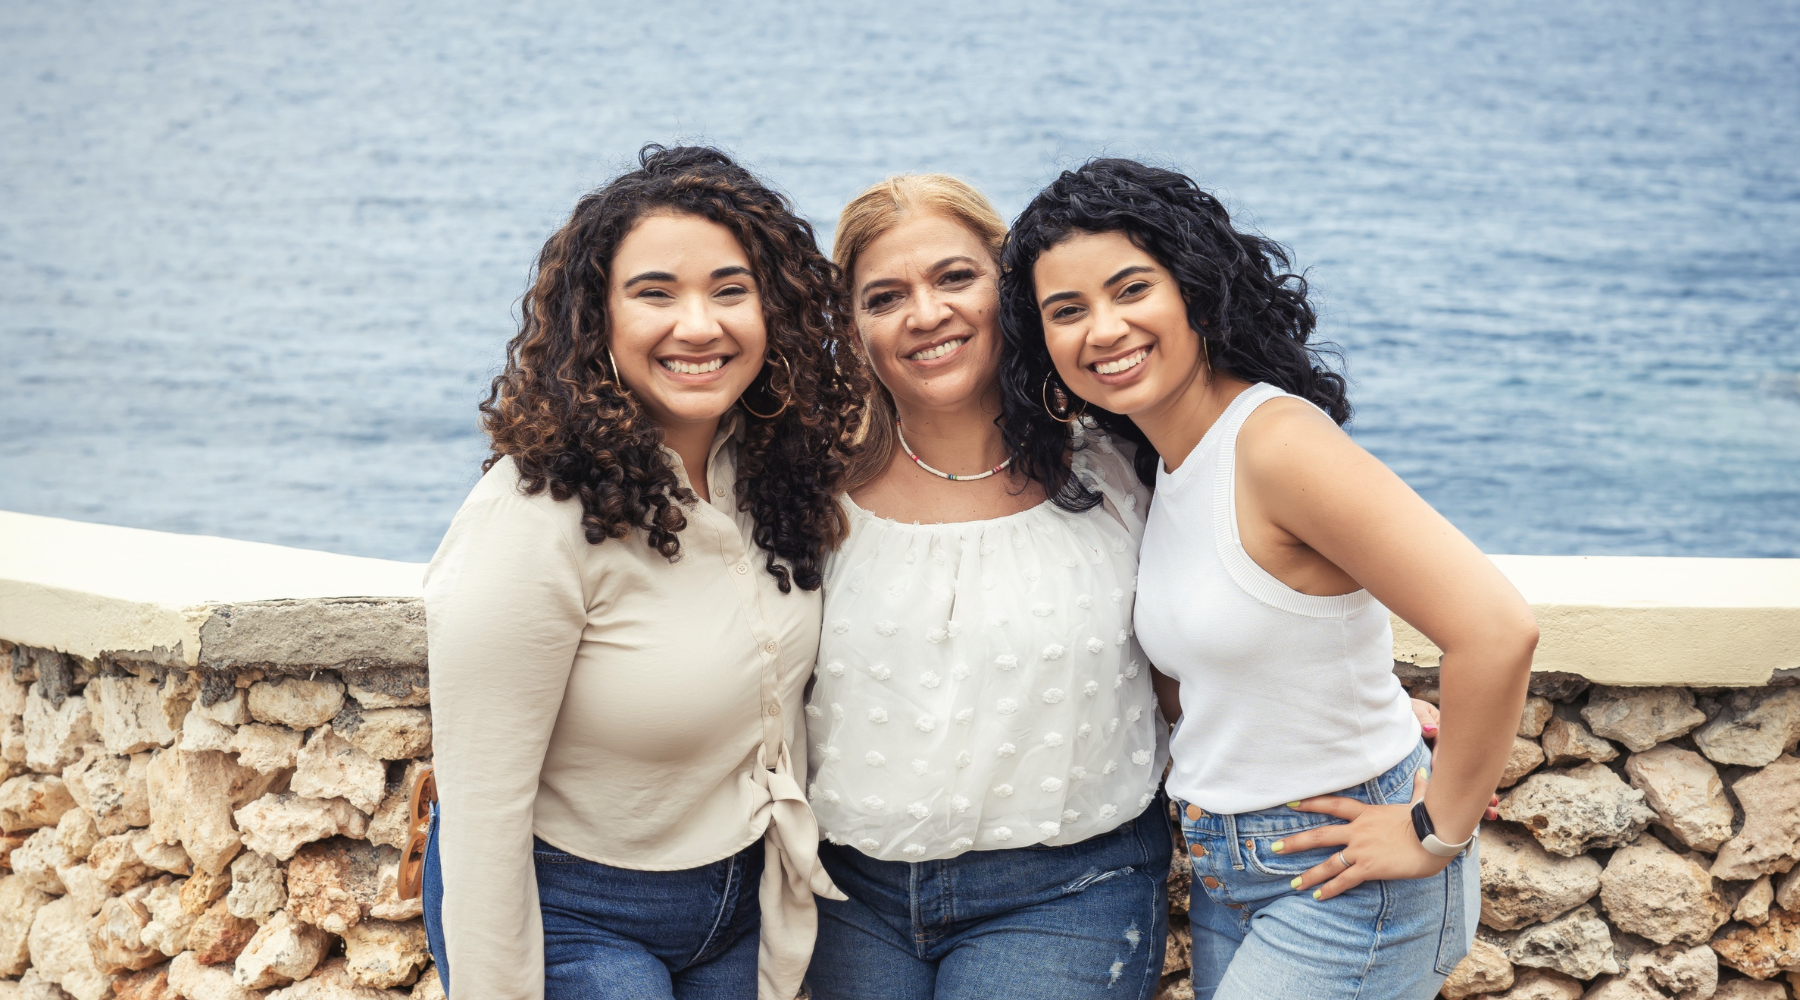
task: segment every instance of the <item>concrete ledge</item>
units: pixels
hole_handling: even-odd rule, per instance
[[[423,565],[356,557],[212,537],[183,535],[0,512],[0,638],[22,645],[60,651],[92,662],[102,658],[177,667],[239,668],[388,667],[422,666],[425,661],[424,613],[421,601]]]
[[[1779,672],[1800,670],[1800,559],[1496,556],[1491,557],[1532,606],[1542,633],[1533,670],[1576,674],[1595,683],[1618,686],[1744,687],[1766,685]],[[1395,660],[1420,667],[1437,667],[1442,652],[1414,628],[1394,617]]]

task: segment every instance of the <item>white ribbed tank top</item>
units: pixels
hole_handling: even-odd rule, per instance
[[[1358,785],[1400,763],[1418,744],[1421,734],[1406,693],[1393,673],[1393,638],[1387,609],[1365,590],[1337,596],[1311,596],[1291,590],[1253,561],[1241,544],[1234,496],[1236,446],[1241,426],[1258,405],[1287,393],[1260,382],[1239,395],[1174,474],[1159,462],[1156,488],[1141,549],[1134,624],[1141,646],[1159,670],[1179,681],[1182,716],[1169,744],[1174,764],[1166,783],[1169,794],[1221,815],[1249,812]]]

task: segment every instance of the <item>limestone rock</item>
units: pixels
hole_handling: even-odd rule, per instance
[[[1551,852],[1570,858],[1591,849],[1618,846],[1637,837],[1655,815],[1645,803],[1643,793],[1629,786],[1602,764],[1591,763],[1565,771],[1556,770],[1534,773],[1503,796],[1498,812],[1502,818],[1523,824]]]
[[[1553,712],[1554,705],[1549,699],[1539,696],[1533,695],[1528,697],[1522,711],[1520,723],[1516,735],[1523,738],[1536,738],[1541,735]]]
[[[1759,926],[1766,922],[1770,906],[1774,903],[1775,893],[1771,877],[1766,875],[1758,879],[1744,894],[1738,901],[1732,913],[1732,919]]]
[[[98,843],[100,836],[92,817],[85,811],[78,808],[66,812],[59,820],[55,828],[55,841],[67,864],[86,860],[94,846]]]
[[[293,677],[279,677],[253,684],[248,690],[248,710],[256,721],[283,725],[296,730],[307,730],[323,725],[340,712],[344,698],[344,686],[341,681],[328,675],[320,679],[305,679]]]
[[[1750,980],[1730,980],[1720,984],[1713,996],[1712,1000],[1787,1000],[1787,993],[1779,983]]]
[[[428,675],[424,666],[348,675],[344,680],[349,694],[365,709],[424,706],[429,703]]]
[[[1685,845],[1700,851],[1715,852],[1731,835],[1733,812],[1716,769],[1699,754],[1673,746],[1664,745],[1631,756],[1624,767],[1631,784],[1644,793],[1646,802],[1657,814],[1656,823],[1667,829]]]
[[[1579,713],[1596,736],[1618,740],[1633,752],[1646,751],[1658,744],[1685,734],[1706,721],[1705,713],[1696,708],[1693,694],[1689,689],[1672,687],[1632,688],[1597,686],[1590,692],[1588,703]]]
[[[356,984],[343,958],[335,958],[321,964],[312,975],[286,988],[270,992],[267,1000],[407,1000],[408,994],[403,991],[379,989]]]
[[[115,977],[100,970],[89,944],[88,924],[90,915],[77,908],[75,900],[65,897],[46,904],[39,909],[33,922],[29,940],[30,962],[40,976],[59,985],[78,1000],[104,1000],[111,997],[111,983]]]
[[[179,844],[162,843],[148,830],[139,830],[130,835],[133,850],[146,866],[152,869],[183,876],[192,874],[193,866],[183,847]]]
[[[239,754],[238,760],[241,765],[266,773],[294,767],[303,742],[302,733],[284,726],[252,723],[241,727],[235,731],[230,748]]]
[[[434,965],[427,967],[413,987],[410,1000],[448,1000],[440,977]],[[1540,1000],[1540,998],[1520,998],[1520,1000]],[[1189,996],[1191,1000],[1192,994],[1190,983]]]
[[[1714,886],[1712,876],[1695,856],[1678,855],[1653,837],[1644,837],[1614,852],[1601,877],[1601,900],[1616,927],[1663,945],[1677,942],[1691,946],[1703,943],[1730,918],[1730,908]]]
[[[228,727],[237,727],[252,721],[245,690],[234,688],[227,697],[223,697],[209,705],[204,703],[204,697],[195,703],[189,713]]]
[[[173,957],[183,952],[189,933],[198,916],[184,911],[180,904],[180,892],[186,880],[175,881],[165,878],[152,884],[140,898],[151,919],[141,934],[142,943],[157,948],[164,956]]]
[[[1695,733],[1694,741],[1708,758],[1723,764],[1762,767],[1774,761],[1784,752],[1793,750],[1800,739],[1800,686],[1741,690],[1725,695],[1719,716]]]
[[[410,795],[420,775],[430,764],[426,760],[410,760],[398,781],[388,783],[381,803],[369,823],[365,836],[370,842],[404,849],[410,825]],[[1177,912],[1186,912],[1188,883],[1175,884],[1179,878],[1186,878],[1186,853],[1182,852],[1175,855],[1168,890],[1172,905],[1178,907]],[[1184,868],[1184,874],[1178,876],[1174,868]]]
[[[8,834],[0,833],[0,876],[11,872],[11,853],[23,844],[29,835],[22,832],[14,834]]]
[[[56,824],[64,813],[77,805],[59,776],[43,774],[26,774],[9,779],[0,785],[0,830],[10,833],[17,831],[35,829]]]
[[[182,885],[179,900],[184,912],[197,916],[204,913],[229,890],[232,881],[231,874],[227,871],[216,874],[197,872]]]
[[[1737,835],[1721,846],[1712,870],[1715,877],[1731,880],[1750,880],[1762,874],[1788,871],[1800,856],[1800,759],[1786,754],[1767,766],[1736,781],[1732,787],[1745,816],[1743,826]]]
[[[132,845],[132,834],[120,834],[105,838],[98,842],[90,853],[88,861],[99,879],[114,893],[123,893],[147,881],[150,876],[150,869],[137,854]]]
[[[102,971],[115,974],[139,970],[161,963],[166,959],[159,948],[143,943],[143,931],[150,921],[149,914],[141,900],[148,893],[146,888],[129,896],[121,896],[107,899],[89,925],[89,945],[97,965]]]
[[[170,718],[164,711],[165,705],[155,679],[126,676],[103,675],[94,679],[85,690],[85,697],[89,700],[101,741],[110,753],[124,755],[171,745],[179,734],[182,717]],[[186,711],[186,703],[178,702],[170,708],[178,706],[183,715]]]
[[[238,730],[223,724],[192,710],[185,719],[178,745],[179,749],[186,751],[206,751],[231,752]]]
[[[1581,983],[1559,972],[1546,969],[1525,969],[1517,972],[1513,985],[1509,990],[1492,996],[1490,1000],[1580,1000],[1583,990]]]
[[[169,987],[186,1000],[263,1000],[264,994],[258,991],[242,987],[235,982],[233,973],[223,966],[209,966],[199,963],[193,954],[184,952],[170,963],[168,977]]]
[[[385,786],[385,768],[381,762],[339,735],[328,725],[318,729],[298,754],[296,771],[289,787],[296,794],[320,799],[343,798],[364,813],[372,813],[379,805]]]
[[[235,816],[247,848],[283,860],[289,860],[302,845],[340,835],[359,837],[367,831],[367,817],[343,798],[320,799],[304,797],[291,792],[266,795],[238,810]]]
[[[25,763],[36,772],[57,772],[80,759],[86,744],[96,742],[98,737],[93,725],[92,713],[85,697],[75,694],[64,699],[59,707],[54,707],[39,691],[41,684],[33,683],[23,718],[25,741]]]
[[[1192,946],[1191,929],[1186,921],[1171,921],[1168,934],[1165,941],[1165,954],[1162,972],[1163,976],[1186,971],[1191,968],[1192,956]]]
[[[4,993],[0,993],[7,1000],[47,1000],[71,1000],[70,994],[61,989],[57,984],[44,978],[33,968],[28,968],[16,984],[17,993],[10,996]],[[14,986],[8,982],[5,986]]]
[[[258,926],[254,921],[237,917],[229,912],[227,902],[221,899],[199,916],[189,933],[187,947],[201,964],[210,965],[234,961],[257,932]]]
[[[113,895],[97,873],[88,865],[79,862],[59,869],[57,874],[67,890],[64,898],[73,901],[73,905],[85,915],[91,916],[97,913],[103,903]]]
[[[27,685],[14,678],[10,672],[0,668],[0,722],[10,718],[22,717],[25,710],[28,691]]]
[[[1774,899],[1775,904],[1791,912],[1800,913],[1800,868],[1796,868],[1783,875],[1776,885]]]
[[[29,837],[12,853],[11,862],[15,877],[25,879],[27,883],[40,891],[59,896],[67,891],[56,871],[65,863],[61,849],[56,843],[56,827],[43,827]]]
[[[1579,720],[1563,718],[1559,715],[1552,717],[1546,726],[1540,741],[1548,766],[1557,767],[1569,766],[1582,762],[1606,762],[1616,758],[1619,752],[1611,743],[1592,734]]]
[[[287,867],[288,914],[340,936],[367,915],[370,908],[383,900],[383,865],[397,867],[399,852],[394,849],[340,838],[302,846]]]
[[[1504,951],[1489,942],[1477,939],[1472,944],[1469,954],[1455,967],[1442,986],[1441,995],[1448,1000],[1458,1000],[1472,995],[1490,993],[1509,988],[1514,982],[1514,970]]]
[[[1800,972],[1800,915],[1780,908],[1772,908],[1765,923],[1759,927],[1734,925],[1712,940],[1711,947],[1723,963],[1753,978],[1761,980],[1769,979],[1781,972]]]
[[[1502,788],[1512,786],[1544,762],[1545,756],[1538,743],[1530,739],[1515,737],[1508,755],[1505,767],[1498,784]]]
[[[299,921],[285,911],[276,914],[260,928],[237,960],[233,979],[239,987],[258,989],[281,985],[307,977],[324,956],[328,946],[328,936],[318,928]]]
[[[232,821],[232,810],[264,793],[273,779],[238,764],[231,756],[215,751],[190,752],[173,749],[159,751],[149,765],[148,778],[152,833],[164,843],[179,841],[198,870],[221,873],[240,848],[240,836]]]
[[[70,794],[77,804],[91,813],[101,834],[109,836],[150,824],[147,771],[151,756],[146,752],[123,758],[99,751],[91,744],[83,759],[63,771],[63,778]]]
[[[354,981],[360,985],[384,989],[409,984],[430,961],[424,927],[419,921],[398,922],[370,919],[359,922],[344,934],[346,967]],[[1507,972],[1506,979],[1510,982],[1510,967],[1498,950],[1487,946]]]
[[[1602,973],[1617,973],[1619,968],[1613,956],[1610,931],[1606,923],[1597,916],[1592,906],[1584,905],[1552,921],[1533,926],[1519,932],[1507,949],[1507,956],[1514,965],[1553,969],[1578,979],[1591,979]]]
[[[117,1000],[183,1000],[168,983],[169,968],[167,964],[161,964],[137,972],[115,981],[114,988]]]
[[[240,854],[231,864],[232,885],[226,900],[229,911],[235,916],[262,923],[286,904],[285,875],[274,858],[251,850]]]
[[[424,708],[393,708],[351,711],[352,703],[347,703],[344,711],[334,720],[333,729],[352,744],[377,760],[400,760],[414,758],[430,751],[432,730],[430,711]]]
[[[1602,867],[1597,860],[1586,856],[1565,857],[1549,854],[1530,834],[1513,824],[1489,823],[1483,829],[1479,854],[1481,874],[1481,923],[1499,930],[1511,930],[1554,918],[1593,898],[1599,891]]]
[[[14,875],[0,878],[0,976],[16,976],[22,973],[29,963],[28,939],[32,923],[40,909],[54,897],[32,886],[26,879]]]

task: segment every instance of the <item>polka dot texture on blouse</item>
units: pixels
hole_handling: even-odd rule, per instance
[[[1149,499],[1119,446],[1090,429],[1073,459],[1074,472],[1106,498],[1106,504],[1079,515],[1046,504],[1004,518],[947,524],[904,524],[878,517],[851,504],[851,536],[828,561],[817,681],[806,709],[811,780],[807,791],[824,837],[883,860],[918,861],[952,857],[964,851],[1075,843],[1109,831],[1136,817],[1151,802],[1167,759],[1167,735],[1155,706],[1147,662],[1131,631],[1138,544]]]

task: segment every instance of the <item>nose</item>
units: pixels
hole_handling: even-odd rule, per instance
[[[714,313],[707,297],[700,295],[686,296],[677,314],[673,334],[677,339],[690,342],[705,342],[718,338],[723,332],[723,327]]]
[[[913,297],[915,305],[907,317],[907,326],[910,331],[927,332],[935,329],[951,316],[950,306],[931,289],[924,289]]]
[[[1091,314],[1093,319],[1089,331],[1089,342],[1097,347],[1105,348],[1117,343],[1129,334],[1130,327],[1122,312],[1114,308],[1107,302],[1095,306]]]

